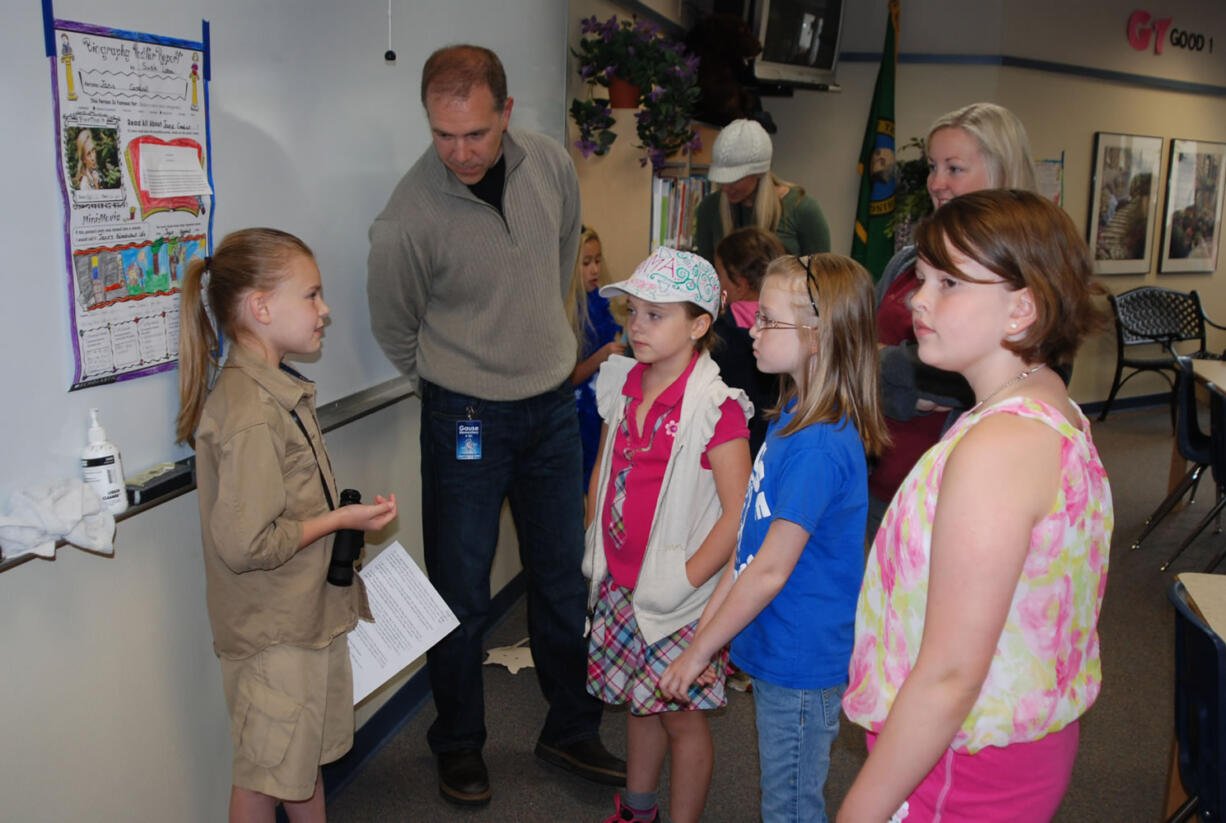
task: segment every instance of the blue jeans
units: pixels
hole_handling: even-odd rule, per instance
[[[761,775],[761,810],[763,823],[827,823],[823,790],[830,764],[830,749],[839,731],[841,699],[846,684],[824,689],[793,689],[772,684],[753,677],[753,693],[755,705]]]
[[[554,746],[597,736],[602,704],[586,692],[586,645],[583,635],[588,591],[580,569],[583,552],[581,452],[573,395],[568,383],[549,392],[519,401],[490,401],[458,394],[423,380],[420,430],[424,556],[429,578],[460,621],[460,626],[427,653],[428,670],[438,717],[426,735],[434,753],[481,747],[486,739],[482,678],[482,641],[489,617],[491,568],[497,542],[502,503],[509,499],[527,585],[527,618],[535,670],[549,709],[540,741]],[[482,421],[481,459],[457,460],[457,420]]]

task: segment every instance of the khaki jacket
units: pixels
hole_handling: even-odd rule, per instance
[[[319,649],[354,627],[359,616],[371,620],[364,587],[356,576],[352,587],[336,587],[325,582],[334,537],[331,533],[299,551],[303,520],[328,512],[320,469],[335,503],[340,498],[316,417],[314,384],[289,369],[270,366],[255,353],[235,345],[206,401],[196,434],[197,476],[209,616],[217,655],[239,659],[280,643]],[[309,444],[289,412],[295,411],[310,436]]]

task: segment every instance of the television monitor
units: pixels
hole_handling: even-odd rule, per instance
[[[842,0],[756,0],[756,32],[763,47],[761,55],[754,61],[753,70],[756,78],[764,82],[821,88],[828,88],[834,84],[839,51],[843,5]]]

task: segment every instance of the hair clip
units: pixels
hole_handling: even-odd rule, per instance
[[[212,257],[207,254],[204,258],[204,272],[209,272],[211,269],[212,261]]]

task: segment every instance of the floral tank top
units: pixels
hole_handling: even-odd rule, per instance
[[[966,432],[986,415],[1008,413],[1044,422],[1062,435],[1060,491],[1052,508],[1032,531],[1028,553],[993,659],[977,700],[951,743],[952,749],[972,754],[985,747],[1032,741],[1063,728],[1085,713],[1101,689],[1101,667],[1096,627],[1104,594],[1113,516],[1109,481],[1089,433],[1089,423],[1079,410],[1081,430],[1048,404],[1025,397],[1011,397],[987,408],[964,415],[915,465],[891,502],[870,553],[856,612],[855,642],[843,707],[852,722],[879,733],[900,687],[915,664],[923,634],[930,566],[931,534],[942,474],[948,457]]]

